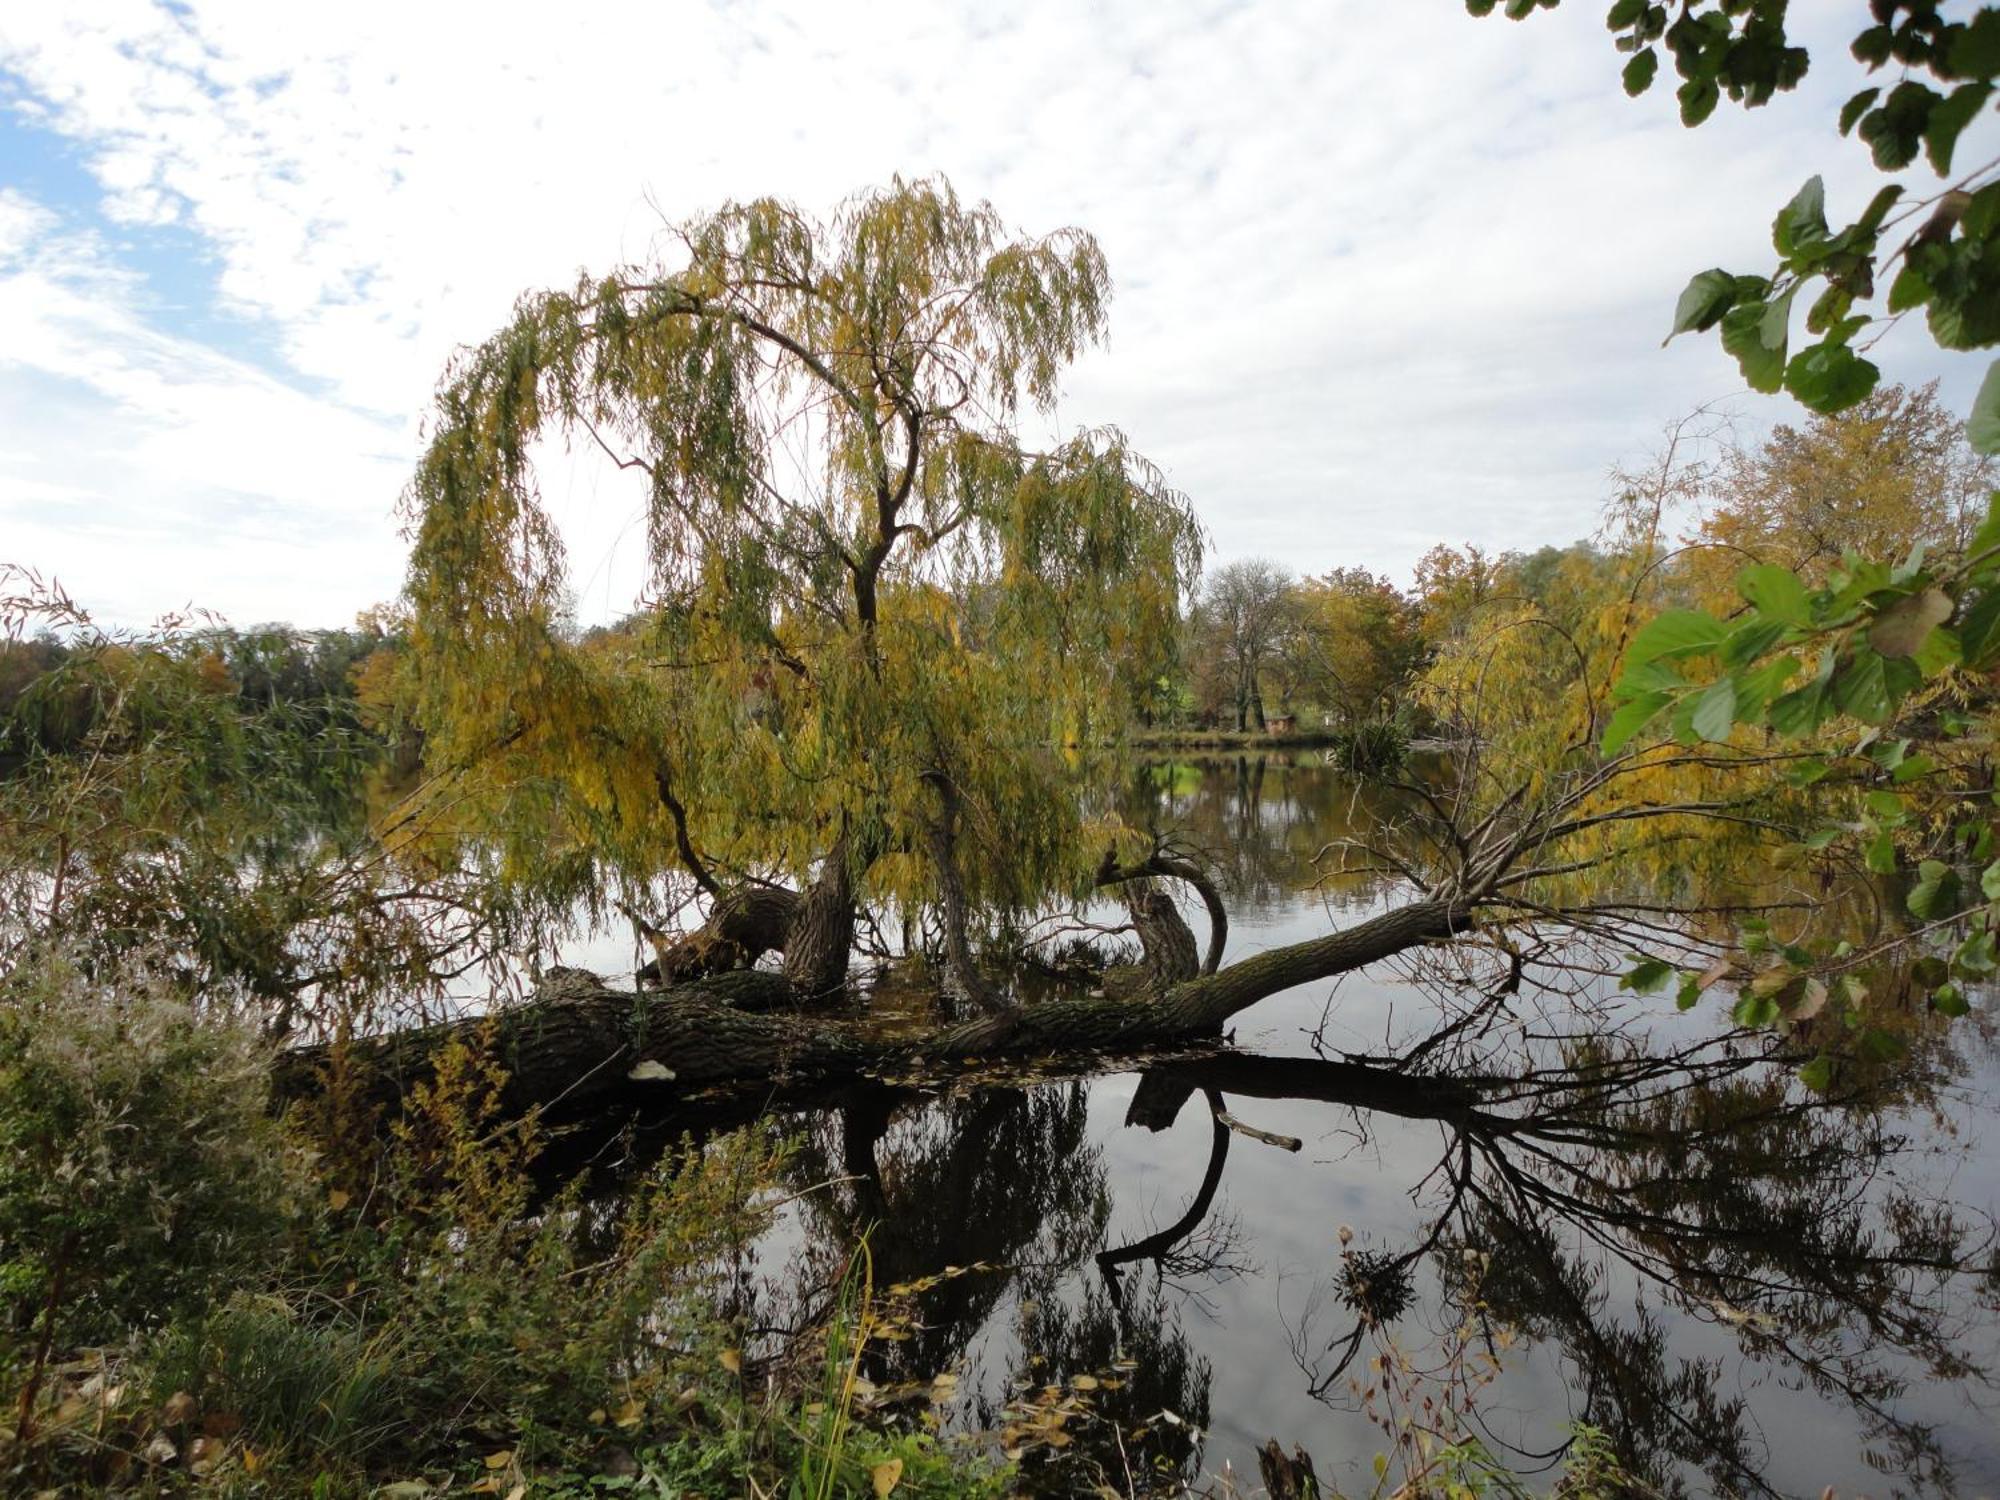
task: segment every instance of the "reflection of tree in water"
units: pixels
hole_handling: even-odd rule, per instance
[[[871,1379],[927,1378],[954,1366],[1013,1283],[1075,1260],[1102,1239],[1111,1208],[1100,1151],[1087,1141],[1087,1089],[1072,1083],[1031,1089],[985,1088],[937,1100],[886,1089],[869,1091],[815,1122],[793,1172],[801,1187],[834,1180],[832,1186],[803,1197],[810,1233],[805,1281],[826,1288],[836,1281],[847,1253],[863,1232],[868,1232],[877,1286],[886,1287],[985,1261],[999,1269],[948,1278],[920,1296],[920,1323],[909,1340],[872,1353]]]
[[[981,1087],[939,1100],[887,1087],[855,1094],[839,1109],[807,1121],[806,1143],[790,1170],[800,1189],[831,1182],[799,1199],[809,1236],[790,1277],[799,1305],[765,1310],[790,1327],[807,1327],[822,1308],[856,1239],[868,1232],[877,1288],[936,1277],[949,1267],[993,1266],[943,1278],[916,1295],[916,1324],[905,1341],[870,1346],[864,1370],[877,1385],[930,1378],[963,1362],[970,1344],[1011,1296],[1015,1305],[1014,1340],[1001,1386],[976,1393],[969,1415],[983,1427],[998,1428],[1010,1396],[1080,1375],[1108,1379],[1088,1397],[1095,1415],[1066,1428],[1063,1448],[1035,1447],[1026,1465],[1030,1482],[1061,1494],[1077,1474],[1193,1473],[1208,1415],[1209,1367],[1192,1353],[1177,1316],[1169,1280],[1101,1274],[1090,1258],[1104,1243],[1112,1206],[1101,1153],[1087,1138],[1087,1087],[1072,1082],[1025,1088]],[[1199,1274],[1191,1260],[1177,1267],[1184,1277]],[[1150,1419],[1165,1409],[1182,1422]]]
[[[1942,1380],[1986,1387],[1989,1377],[1965,1355],[1988,1246],[1944,1205],[1891,1182],[1887,1168],[1913,1151],[1863,1100],[1819,1100],[1793,1083],[1788,1068],[1709,1043],[1676,1058],[1598,1051],[1570,1073],[1553,1070],[1439,1117],[1447,1129],[1437,1177],[1444,1200],[1419,1244],[1396,1258],[1407,1268],[1428,1257],[1444,1287],[1444,1319],[1486,1318],[1558,1348],[1574,1368],[1575,1418],[1608,1431],[1633,1470],[1676,1492],[1692,1470],[1723,1490],[1775,1493],[1765,1479],[1765,1439],[1744,1395],[1758,1366],[1851,1412],[1871,1464],[1921,1492],[1951,1492],[1953,1474],[1931,1430],[1896,1409],[1917,1383]],[[1390,1332],[1362,1317],[1338,1339],[1301,1329],[1299,1349],[1319,1396],[1344,1404],[1348,1363]],[[1676,1331],[1654,1305],[1729,1333],[1745,1364],[1676,1354]],[[1629,1316],[1620,1311],[1607,1284],[1614,1269],[1641,1285]]]
[[[1383,788],[1332,775],[1317,765],[1295,765],[1282,758],[1259,754],[1213,759],[1153,763],[1136,767],[1120,799],[1119,811],[1131,826],[1171,835],[1176,845],[1199,851],[1233,913],[1244,914],[1286,905],[1319,880],[1313,861],[1329,840],[1365,829],[1377,819],[1390,795]],[[1377,882],[1359,878],[1329,892],[1339,905],[1366,898]]]
[[[1030,1445],[1021,1455],[1022,1478],[1031,1491],[1053,1495],[1096,1493],[1106,1482],[1120,1495],[1144,1494],[1156,1489],[1177,1493],[1199,1475],[1202,1442],[1209,1422],[1211,1370],[1208,1360],[1195,1354],[1182,1327],[1176,1298],[1164,1278],[1141,1276],[1122,1282],[1083,1276],[1078,1297],[1068,1302],[1054,1295],[1023,1300],[1016,1329],[1021,1351],[1005,1372],[1005,1393],[1029,1398],[1080,1374],[1105,1382],[1089,1394],[1090,1419],[1066,1427],[1067,1446]],[[982,1395],[977,1414],[982,1426],[999,1429],[1007,1422],[1002,1403]]]
[[[1089,1133],[1085,1083],[969,1087],[941,1098],[880,1085],[804,1119],[808,1143],[792,1167],[805,1239],[784,1295],[761,1306],[764,1326],[808,1327],[861,1231],[871,1231],[878,1288],[985,1261],[998,1268],[943,1279],[920,1294],[911,1339],[871,1350],[867,1374],[883,1386],[960,1367],[982,1333],[999,1363],[959,1415],[993,1427],[1008,1401],[1111,1372],[1122,1384],[1092,1393],[1101,1419],[1070,1423],[1065,1448],[1029,1451],[1028,1477],[1051,1494],[1097,1475],[1199,1479],[1211,1373],[1181,1325],[1189,1302],[1244,1266],[1238,1226],[1219,1212],[1238,1111],[1255,1120],[1257,1099],[1314,1101],[1381,1117],[1435,1122],[1442,1136],[1413,1241],[1386,1245],[1366,1232],[1348,1255],[1381,1318],[1358,1318],[1337,1264],[1296,1348],[1316,1395],[1344,1406],[1350,1363],[1393,1342],[1421,1366],[1461,1323],[1511,1329],[1563,1359],[1575,1418],[1607,1431],[1632,1469],[1671,1493],[1705,1482],[1726,1491],[1773,1493],[1758,1388],[1797,1388],[1850,1418],[1873,1463],[1912,1493],[1951,1493],[1954,1477],[1941,1442],[1906,1410],[1924,1387],[1953,1382],[1970,1398],[1991,1387],[1968,1342],[1990,1328],[1999,1286],[1990,1237],[1909,1174],[1923,1155],[1897,1122],[1938,1102],[1907,1068],[1826,1099],[1798,1087],[1789,1061],[1733,1036],[1674,1050],[1616,1036],[1493,1047],[1462,1027],[1443,1045],[1404,1048],[1421,1066],[1238,1054],[1156,1063],[1141,1076],[1126,1123],[1162,1130],[1192,1105],[1210,1119],[1209,1155],[1147,1235],[1107,1246],[1112,1185]],[[1561,1441],[1561,1414],[1538,1414],[1539,1431],[1473,1417],[1475,1430],[1502,1456]],[[1936,1047],[1917,1047],[1931,1077],[1953,1077],[1963,1064]],[[1184,1418],[1185,1429],[1155,1419],[1143,1439],[1130,1434],[1163,1409]],[[1375,1291],[1414,1288],[1414,1306]],[[1311,1431],[1276,1434],[1313,1447]]]

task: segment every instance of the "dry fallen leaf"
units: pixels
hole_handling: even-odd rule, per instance
[[[486,1456],[484,1463],[489,1470],[498,1470],[509,1466],[514,1460],[514,1450],[500,1450]]]
[[[333,1189],[328,1193],[327,1198],[328,1207],[336,1212],[345,1208],[351,1200],[351,1196],[347,1191],[340,1189]]]
[[[904,1464],[902,1458],[892,1458],[874,1466],[872,1470],[872,1481],[874,1492],[877,1497],[887,1497],[897,1486],[902,1475]]]
[[[742,1368],[742,1359],[739,1349],[729,1348],[720,1352],[718,1359],[721,1366],[731,1373],[740,1375]]]

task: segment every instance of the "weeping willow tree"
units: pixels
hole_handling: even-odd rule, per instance
[[[1172,641],[1179,603],[1199,564],[1200,532],[1188,504],[1112,429],[1089,430],[1037,451],[1023,439],[1024,418],[1050,416],[1065,366],[1104,334],[1109,285],[1102,253],[1086,233],[1014,238],[989,206],[966,206],[943,181],[897,182],[849,201],[825,224],[771,198],[726,206],[675,231],[676,266],[639,264],[521,300],[509,325],[453,362],[441,385],[430,443],[405,500],[416,539],[409,585],[423,720],[432,760],[466,770],[452,792],[482,810],[459,826],[502,855],[501,878],[564,902],[603,886],[630,896],[672,867],[706,897],[706,924],[660,956],[664,979],[685,980],[782,951],[785,977],[808,997],[839,989],[862,911],[937,912],[954,979],[977,999],[994,1000],[972,964],[967,929],[974,916],[1091,883],[1114,836],[1086,826],[1071,774],[1077,757],[1118,732],[1117,667]],[[564,628],[565,552],[537,484],[553,443],[600,453],[643,485],[650,603],[632,626],[585,644]]]
[[[1426,674],[1423,701],[1461,747],[1440,770],[1405,781],[1406,813],[1330,851],[1403,882],[1409,899],[1355,925],[1223,964],[1227,919],[1220,893],[1183,849],[1138,835],[1083,794],[1122,721],[1121,667],[1168,642],[1198,561],[1199,530],[1187,504],[1109,428],[1032,449],[1023,429],[1051,412],[1061,371],[1105,329],[1106,268],[1086,234],[1010,239],[989,207],[964,207],[941,182],[901,183],[851,201],[823,226],[769,199],[725,208],[678,231],[677,268],[633,267],[522,301],[511,324],[447,371],[430,446],[413,481],[412,657],[429,757],[468,846],[497,853],[502,888],[536,893],[551,913],[602,887],[633,900],[667,873],[703,898],[700,925],[659,949],[657,999],[577,980],[503,1020],[518,1103],[557,1096],[581,1105],[647,1062],[685,1083],[1022,1051],[1124,1048],[1210,1035],[1262,997],[1427,946],[1482,947],[1514,967],[1585,935],[1654,952],[1643,982],[1657,988],[1683,967],[1683,1004],[1728,973],[1697,923],[1699,851],[1796,839],[1812,797],[1784,771],[1797,755],[1702,720],[1617,747],[1605,727],[1632,717],[1611,688],[1617,662],[1658,605],[1658,504],[1575,589],[1574,608],[1496,599]],[[537,488],[538,466],[559,443],[605,455],[644,489],[651,605],[625,627],[585,640],[565,625],[564,550]],[[1122,891],[1145,954],[1138,988],[1014,1007],[974,962],[977,925],[1061,895]],[[980,1012],[926,1037],[884,1037],[780,1014],[840,992],[859,933],[916,913],[933,925],[948,976]],[[1189,883],[1209,910],[1205,953],[1160,885]],[[418,1065],[436,1037],[411,1033],[385,1040],[385,1062]]]

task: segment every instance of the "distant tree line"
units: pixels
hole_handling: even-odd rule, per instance
[[[1306,728],[1346,729],[1414,712],[1408,691],[1443,644],[1463,634],[1490,607],[1512,602],[1563,619],[1600,604],[1633,544],[1659,548],[1657,574],[1675,605],[1726,606],[1746,562],[1776,563],[1810,577],[1827,573],[1847,553],[1900,556],[1919,544],[1935,553],[1961,550],[1979,521],[1995,480],[1994,462],[1973,452],[1933,385],[1881,388],[1849,412],[1778,427],[1761,443],[1736,443],[1721,422],[1701,418],[1677,424],[1671,446],[1647,470],[1615,472],[1606,533],[1560,546],[1497,553],[1475,544],[1434,546],[1417,561],[1409,588],[1357,565],[1303,578],[1270,558],[1240,559],[1208,572],[1186,611],[1170,666],[1150,677],[1128,672],[1135,721],[1146,727],[1267,731],[1274,719],[1295,718]],[[1663,535],[1628,535],[1640,515]]]

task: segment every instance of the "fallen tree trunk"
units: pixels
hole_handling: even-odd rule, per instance
[[[433,1054],[453,1039],[486,1036],[509,1072],[506,1101],[511,1107],[578,1107],[640,1081],[676,1091],[748,1079],[789,1080],[1009,1056],[1129,1050],[1177,1044],[1217,1035],[1229,1018],[1268,995],[1354,969],[1461,931],[1470,918],[1462,903],[1416,902],[1316,940],[1275,949],[1138,999],[1066,998],[974,1019],[916,1039],[875,1037],[858,1025],[786,1013],[814,998],[782,976],[759,971],[724,972],[662,993],[614,989],[582,971],[565,970],[530,1001],[492,1014],[338,1045],[298,1048],[283,1055],[277,1070],[277,1093],[286,1099],[315,1092],[333,1068],[345,1069],[356,1087],[388,1100],[429,1075]]]

